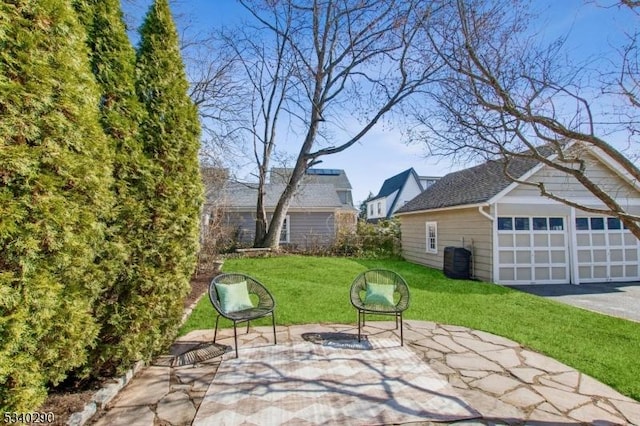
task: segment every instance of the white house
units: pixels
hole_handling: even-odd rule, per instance
[[[414,169],[410,168],[390,178],[386,179],[377,195],[367,201],[367,221],[372,222],[376,222],[381,219],[387,219],[392,217],[397,210],[410,200],[415,197],[435,182],[439,178],[435,177],[422,176],[418,176]]]

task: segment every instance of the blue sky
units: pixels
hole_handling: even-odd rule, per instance
[[[615,53],[612,46],[618,46],[625,31],[630,32],[639,24],[638,17],[626,11],[621,11],[615,7],[607,7],[616,0],[533,0],[533,5],[541,11],[540,20],[534,25],[540,33],[551,40],[565,34],[569,34],[566,46],[568,53],[579,62],[591,57],[596,61],[602,61]],[[385,179],[412,167],[421,175],[440,176],[472,164],[453,164],[443,159],[427,158],[423,145],[404,145],[399,129],[386,130],[379,125],[358,143],[344,152],[325,157],[319,167],[345,169],[353,187],[354,201],[358,203],[366,198],[369,192],[376,194]],[[225,25],[229,27],[241,21],[244,13],[234,0],[176,0],[171,3],[174,15],[182,14],[176,21],[180,24],[188,22],[191,28],[205,31]],[[124,3],[125,10],[133,15],[142,16],[150,4],[150,0],[136,0]]]

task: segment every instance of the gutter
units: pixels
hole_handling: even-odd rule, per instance
[[[482,215],[487,218],[492,222],[494,221],[494,217],[492,216],[488,213],[483,210],[483,207],[488,206],[488,204],[484,205],[482,205],[478,206],[478,212]]]
[[[457,205],[453,206],[445,207],[428,209],[420,210],[405,212],[397,212],[393,214],[399,216],[418,214],[429,213],[443,211],[447,211],[461,209],[467,209],[476,207],[480,208],[490,205],[486,203],[480,204],[476,203],[474,204]],[[487,213],[482,211],[485,216],[490,217]],[[493,218],[490,219],[493,220]]]

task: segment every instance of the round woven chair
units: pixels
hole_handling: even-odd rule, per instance
[[[409,306],[410,296],[408,286],[405,280],[398,273],[385,269],[371,269],[360,274],[356,277],[351,286],[350,295],[352,305],[357,309],[358,315],[358,340],[361,341],[361,330],[365,323],[365,314],[384,315],[390,315],[395,317],[396,323],[396,329],[400,328],[401,345],[403,345],[403,333],[402,314]]]
[[[271,315],[274,338],[274,344],[277,344],[276,338],[275,319],[274,311],[276,306],[274,298],[264,285],[254,278],[244,274],[236,273],[227,273],[216,276],[211,282],[209,288],[209,298],[217,314],[213,341],[216,342],[218,326],[218,323],[221,316],[232,321],[234,330],[234,338],[236,357],[238,356],[237,324],[247,322],[247,334],[249,330],[250,321],[256,319]],[[229,311],[224,305],[222,296],[218,286],[227,285],[241,284],[246,282],[246,289],[251,299],[251,305],[245,306],[238,310]]]

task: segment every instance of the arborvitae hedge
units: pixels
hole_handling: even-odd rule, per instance
[[[36,408],[46,397],[46,385],[58,383],[70,369],[83,365],[87,359],[87,349],[93,345],[98,329],[93,317],[94,302],[109,279],[105,271],[113,271],[107,255],[112,251],[105,236],[104,218],[113,205],[110,148],[99,125],[97,88],[90,69],[85,41],[86,35],[68,1],[60,0],[16,0],[0,3],[0,405],[3,411],[22,411]]]
[[[184,298],[189,290],[189,280],[195,268],[198,239],[199,217],[203,191],[198,161],[200,127],[196,108],[187,94],[188,84],[179,48],[177,33],[166,0],[158,0],[152,5],[140,30],[141,39],[137,56],[137,74],[136,89],[140,100],[145,105],[148,116],[141,127],[145,153],[159,168],[159,172],[146,183],[154,187],[154,195],[149,199],[150,223],[141,238],[147,238],[144,247],[144,264],[138,271],[137,292],[131,295],[132,307],[121,314],[131,319],[127,347],[137,348],[147,354],[160,350],[174,338],[183,309]]]
[[[77,0],[77,6],[87,29],[92,69],[101,90],[101,123],[115,150],[114,163],[114,191],[116,202],[113,220],[110,224],[109,235],[118,248],[119,273],[102,294],[95,307],[96,317],[101,327],[96,348],[92,352],[91,361],[88,367],[93,375],[111,375],[117,368],[126,369],[136,360],[148,357],[143,336],[131,333],[132,328],[138,328],[136,315],[130,312],[146,308],[139,304],[140,292],[147,277],[140,273],[146,269],[144,262],[148,239],[146,232],[151,220],[150,201],[154,196],[154,177],[159,169],[144,155],[139,127],[146,117],[144,106],[139,102],[135,89],[135,51],[128,38],[122,16],[119,0]]]

